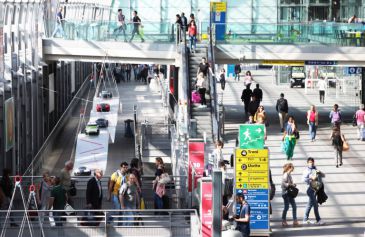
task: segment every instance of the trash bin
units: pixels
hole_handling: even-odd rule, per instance
[[[125,135],[123,136],[128,137],[132,137],[134,136],[133,133],[131,126],[131,123],[135,122],[134,121],[130,119],[128,119],[124,121],[125,123]]]

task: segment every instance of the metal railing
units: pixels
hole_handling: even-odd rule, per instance
[[[170,209],[138,210],[133,209],[123,210],[112,210],[108,209],[102,210],[93,210],[86,209],[82,210],[69,210],[65,212],[65,210],[44,210],[23,212],[25,210],[15,210],[11,211],[11,219],[6,219],[6,211],[0,211],[0,221],[4,237],[18,236],[21,231],[23,236],[57,237],[92,236],[165,236],[174,237],[178,236],[182,237],[195,236],[191,233],[199,233],[199,221],[196,210],[186,209],[174,210]],[[26,217],[28,215],[28,222]],[[4,229],[4,222],[6,225]]]

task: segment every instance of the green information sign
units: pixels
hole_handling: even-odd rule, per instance
[[[244,124],[239,126],[239,148],[244,149],[262,149],[264,148],[265,128],[263,124]]]

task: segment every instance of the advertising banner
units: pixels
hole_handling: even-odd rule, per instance
[[[251,208],[250,221],[250,226],[252,233],[256,232],[259,233],[268,232],[270,227],[269,222],[269,155],[267,149],[236,149],[235,156],[235,184],[236,194],[243,193]],[[240,206],[236,204],[236,213],[239,213]]]
[[[15,117],[14,110],[15,112],[14,105],[14,100],[12,96],[11,98],[7,99],[4,104],[4,115],[6,116],[5,119],[5,150],[7,151],[11,149],[14,145],[15,139]]]
[[[211,2],[210,5],[211,22],[212,24],[215,23],[215,30],[216,40],[223,40],[225,39],[226,27],[226,17],[227,9],[226,2]]]
[[[196,189],[197,185],[197,179],[203,177],[204,167],[204,152],[205,146],[204,142],[189,141],[189,150],[188,171],[188,191],[191,192],[192,190],[192,172],[193,168],[191,167],[194,167],[195,172],[194,177],[195,175],[194,182],[194,186]]]
[[[201,216],[202,230],[202,236],[205,237],[211,237],[212,235],[213,211],[212,213],[213,197],[213,186],[211,181],[202,181],[201,184],[201,207],[200,214],[201,212],[200,218]]]

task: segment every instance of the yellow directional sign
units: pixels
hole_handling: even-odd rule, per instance
[[[269,188],[268,183],[240,183],[236,182],[236,188],[239,189],[267,189]]]
[[[279,65],[296,66],[303,66],[305,62],[304,61],[296,60],[265,60],[261,61],[261,64],[264,65]]]
[[[236,171],[254,171],[268,171],[269,168],[268,163],[251,163],[245,162],[241,164],[242,165],[236,164]]]
[[[251,183],[251,182],[256,183],[267,183],[268,181],[268,177],[256,176],[245,176],[241,177],[237,177],[237,181],[240,183],[244,182]]]
[[[245,158],[267,158],[268,156],[268,150],[266,149],[259,149],[261,150],[255,149],[236,149],[236,159]]]

